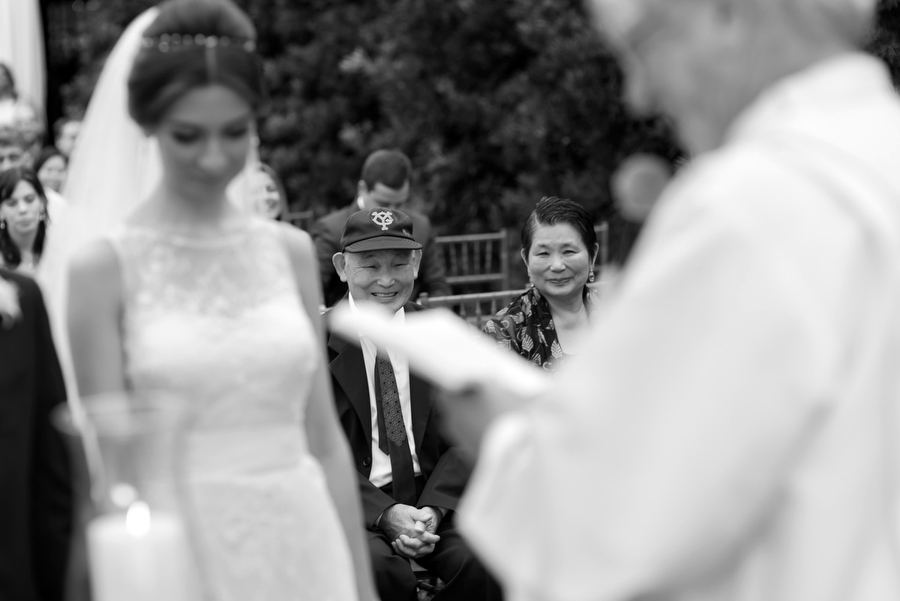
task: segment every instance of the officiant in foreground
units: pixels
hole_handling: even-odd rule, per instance
[[[643,113],[667,113],[693,158],[661,196],[612,299],[600,310],[584,351],[558,373],[553,391],[530,400],[458,394],[443,405],[462,441],[480,445],[480,457],[458,515],[468,541],[501,580],[508,598],[518,601],[732,600],[749,601],[885,601],[900,598],[900,572],[896,543],[900,292],[900,105],[884,64],[856,49],[870,29],[874,0],[595,0],[590,3],[598,26],[623,61],[628,102]]]

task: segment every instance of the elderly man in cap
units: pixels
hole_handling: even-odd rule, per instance
[[[357,187],[357,195],[352,203],[317,220],[310,230],[318,254],[325,306],[332,306],[343,297],[347,289],[332,269],[331,258],[340,248],[341,233],[348,218],[357,211],[376,208],[399,209],[409,204],[413,171],[410,159],[398,150],[381,149],[373,152],[365,160]],[[422,292],[432,296],[449,295],[451,290],[446,280],[444,260],[435,243],[435,232],[427,215],[403,208],[415,226],[415,239],[422,245],[419,272],[411,298],[416,299]]]
[[[444,440],[431,386],[409,372],[405,357],[389,349],[378,349],[364,337],[351,342],[331,332],[328,339],[329,360],[337,410],[354,458],[377,586],[381,599],[403,601],[416,600],[416,579],[408,559],[413,559],[440,577],[446,583],[433,599],[469,601],[500,599],[499,589],[471,553],[454,526],[454,511],[470,471],[456,450]],[[412,219],[401,211],[378,207],[353,213],[346,222],[341,240],[341,251],[333,255],[333,263],[340,280],[348,284],[347,300],[353,310],[362,303],[378,304],[391,313],[395,322],[402,325],[407,313],[422,309],[409,301],[420,261],[422,245],[413,237]]]
[[[620,601],[640,599],[710,601],[881,601],[900,599],[900,574],[896,522],[900,457],[898,403],[900,352],[900,103],[883,64],[855,48],[867,35],[875,0],[592,0],[596,22],[622,60],[629,102],[638,110],[666,112],[693,156],[658,200],[619,286],[585,340],[585,347],[555,380],[552,393],[530,400],[504,398],[500,393],[457,396],[442,407],[460,434],[481,444],[481,455],[459,512],[463,532],[515,601]]]

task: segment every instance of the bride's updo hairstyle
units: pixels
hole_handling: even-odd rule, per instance
[[[256,112],[265,97],[260,62],[255,52],[256,31],[246,14],[230,0],[168,0],[159,5],[159,14],[144,32],[141,48],[135,58],[128,80],[128,97],[129,113],[139,126],[154,127],[171,106],[185,94],[195,88],[213,84],[226,86],[244,98]]]

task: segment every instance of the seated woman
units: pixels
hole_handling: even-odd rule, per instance
[[[34,172],[27,168],[15,167],[0,172],[0,265],[9,269],[33,274],[43,251],[48,220],[47,213],[47,202],[43,187]]]
[[[597,294],[586,285],[594,279],[593,267],[599,248],[592,220],[582,206],[570,200],[553,197],[546,197],[539,201],[523,227],[521,256],[527,268],[532,287],[514,300],[485,324],[483,331],[497,340],[499,346],[512,350],[533,363],[550,371],[555,371],[581,331],[585,330]]]

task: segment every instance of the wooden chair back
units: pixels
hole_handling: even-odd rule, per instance
[[[418,302],[426,307],[442,307],[450,309],[474,327],[480,330],[488,320],[500,310],[505,307],[515,298],[526,291],[523,289],[510,290],[430,297],[426,295],[421,296]]]
[[[497,232],[477,234],[438,236],[434,240],[439,253],[443,259],[447,273],[447,282],[453,288],[469,285],[486,285],[498,290],[507,290],[509,286],[509,258],[507,230],[503,229]]]

